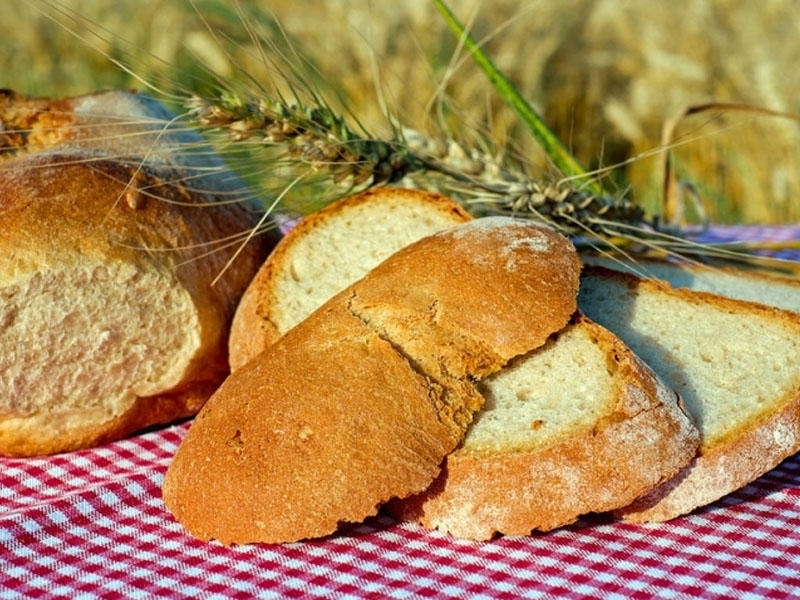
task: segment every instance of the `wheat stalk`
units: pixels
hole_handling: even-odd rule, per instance
[[[595,234],[601,237],[618,237],[631,227],[653,227],[641,208],[626,197],[601,196],[561,184],[538,182],[521,170],[510,168],[486,153],[473,149],[467,149],[456,141],[431,139],[414,130],[397,128],[397,139],[384,140],[357,134],[344,119],[325,105],[290,104],[263,98],[250,102],[228,94],[215,99],[193,97],[188,102],[191,117],[203,127],[224,131],[236,141],[254,140],[265,145],[282,147],[289,159],[306,168],[326,172],[335,182],[364,187],[404,181],[426,187],[444,188],[468,202],[474,213],[503,214],[532,218],[548,223],[568,235]]]
[[[293,103],[262,97],[255,101],[247,101],[232,93],[210,100],[194,97],[188,102],[192,113],[201,126],[225,130],[237,140],[259,137],[262,144],[282,147],[291,165],[324,172],[336,183],[349,182],[351,187],[365,187],[404,181],[426,189],[440,189],[463,201],[472,212],[532,218],[550,225],[565,235],[583,240],[587,246],[599,250],[618,249],[625,253],[652,253],[684,257],[688,255],[761,262],[762,258],[739,250],[695,242],[683,236],[679,229],[665,224],[658,216],[648,218],[642,208],[625,195],[609,195],[595,179],[591,178],[452,13],[445,0],[434,0],[434,4],[498,93],[523,121],[554,163],[567,177],[558,182],[536,180],[523,168],[516,168],[474,148],[466,148],[454,140],[432,140],[413,130],[395,127],[393,139],[384,140],[356,132],[344,119],[312,93],[313,103],[308,105],[297,100]]]
[[[505,215],[536,220],[550,226],[574,240],[580,248],[633,256],[645,255],[670,256],[693,260],[722,259],[785,268],[784,261],[754,254],[745,246],[736,247],[696,242],[657,216],[648,217],[640,206],[625,195],[602,195],[571,185],[572,178],[552,183],[534,178],[521,167],[514,167],[487,153],[450,139],[431,138],[411,129],[396,127],[393,139],[380,139],[356,132],[345,119],[328,106],[320,103],[285,102],[263,97],[249,102],[230,92],[215,98],[191,97],[187,102],[189,118],[203,129],[220,131],[237,142],[247,141],[278,149],[294,172],[282,175],[294,183],[310,170],[340,185],[345,193],[385,184],[395,183],[448,193],[475,215]]]
[[[349,190],[397,182],[448,193],[476,214],[504,214],[535,219],[550,225],[584,245],[624,252],[716,256],[750,260],[747,247],[734,249],[696,243],[677,229],[664,223],[658,215],[650,217],[626,194],[608,193],[578,165],[532,109],[452,14],[444,0],[433,0],[450,27],[498,93],[529,128],[556,167],[566,177],[560,180],[533,177],[524,161],[511,162],[451,139],[435,139],[396,125],[390,139],[380,139],[351,127],[345,119],[323,103],[294,61],[301,53],[284,50],[283,45],[264,37],[241,16],[243,24],[256,40],[257,54],[271,64],[271,50],[277,50],[270,74],[281,79],[275,88],[303,89],[314,101],[305,104],[294,93],[289,102],[270,98],[263,81],[242,70],[244,81],[214,78],[214,86],[231,91],[210,99],[193,95],[194,86],[170,93],[131,66],[99,49],[108,59],[145,86],[174,101],[188,98],[189,118],[203,130],[219,130],[234,140],[274,147],[282,158],[285,168],[273,169],[274,180],[280,187],[290,187],[299,181],[307,182],[313,172]],[[229,164],[241,172],[249,165],[230,147]],[[239,97],[232,90],[232,86],[249,82],[257,84]],[[73,18],[78,14],[59,4],[55,12]],[[337,195],[338,185],[329,190]],[[333,198],[323,197],[321,205]]]

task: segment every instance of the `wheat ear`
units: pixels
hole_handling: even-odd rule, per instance
[[[532,219],[546,224],[574,239],[579,247],[631,256],[645,254],[707,260],[714,259],[731,260],[783,268],[783,261],[755,255],[743,249],[697,242],[683,235],[681,231],[661,222],[658,216],[648,218],[643,209],[626,195],[609,196],[570,186],[571,179],[550,183],[534,179],[521,168],[513,168],[486,153],[451,140],[432,139],[410,129],[396,128],[394,139],[384,140],[356,132],[340,114],[323,104],[287,103],[266,98],[248,102],[231,93],[215,98],[192,97],[187,102],[190,119],[202,128],[221,131],[236,141],[246,140],[278,149],[294,172],[286,176],[288,181],[296,181],[310,168],[351,191],[389,183],[399,183],[450,194],[475,215],[499,214]]]
[[[468,203],[473,212],[485,214],[504,214],[533,218],[549,223],[567,235],[595,234],[601,237],[624,236],[630,227],[652,227],[641,208],[626,197],[601,196],[567,186],[536,181],[522,171],[509,168],[485,153],[464,147],[453,140],[432,140],[413,130],[397,128],[397,139],[383,140],[357,134],[343,118],[328,107],[284,103],[262,98],[257,101],[245,101],[232,94],[217,99],[191,98],[188,103],[192,118],[203,127],[223,130],[236,140],[255,140],[266,145],[281,147],[289,158],[302,165],[326,173],[336,182],[366,187],[403,181],[449,191]]]

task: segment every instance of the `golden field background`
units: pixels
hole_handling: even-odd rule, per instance
[[[376,0],[257,0],[249,2],[214,0],[36,0],[30,3],[0,0],[0,86],[26,93],[49,96],[75,95],[113,87],[143,88],[145,79],[164,92],[213,92],[215,83],[245,94],[275,93],[291,77],[275,68],[292,64],[303,72],[297,78],[321,87],[327,98],[378,136],[389,134],[388,113],[406,125],[436,136],[456,136],[523,159],[537,176],[554,177],[534,141],[461,49],[430,1],[385,2]],[[494,60],[585,166],[593,168],[622,165],[610,171],[608,186],[633,197],[651,212],[659,212],[665,151],[662,141],[663,125],[690,107],[706,103],[739,103],[794,115],[800,111],[800,4],[792,0],[639,2],[631,0],[451,0],[450,5]],[[696,189],[710,217],[717,222],[764,223],[800,221],[800,124],[791,117],[773,117],[749,111],[711,110],[680,120],[673,141],[679,144],[670,151],[680,177]],[[109,57],[131,65],[133,74],[117,67]]]

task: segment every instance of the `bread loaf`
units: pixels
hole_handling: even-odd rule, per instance
[[[234,306],[275,240],[259,235],[242,249],[237,241],[259,223],[260,211],[247,198],[243,187],[195,134],[163,128],[172,115],[147,97],[125,92],[112,92],[58,101],[29,100],[6,92],[0,105],[5,147],[0,162],[0,329],[0,453],[10,455],[46,454],[93,446],[147,427],[194,415],[228,372],[226,344]],[[229,269],[228,262],[239,248],[240,252]]]
[[[574,311],[580,265],[571,243],[548,228],[497,217],[469,222],[424,238],[395,253],[354,284],[344,289],[227,379],[196,418],[167,472],[163,486],[163,500],[179,521],[195,536],[227,543],[284,542],[330,534],[340,522],[361,521],[393,496],[405,496],[425,489],[438,474],[442,459],[460,443],[473,415],[484,403],[473,382],[494,372],[513,358],[545,343],[550,334],[563,328]]]
[[[229,344],[231,370],[237,369],[320,306],[326,300],[365,275],[370,270],[399,249],[429,234],[471,220],[469,215],[458,203],[436,194],[401,188],[380,188],[347,197],[305,217],[278,244],[245,292],[235,314]]]
[[[426,491],[405,499],[391,501],[387,508],[397,516],[472,539],[488,539],[496,533],[527,534],[533,529],[546,530],[574,521],[579,515],[622,507],[691,461],[697,447],[697,433],[671,392],[613,334],[579,316],[566,329],[556,334],[544,347],[519,357],[477,386],[486,401],[460,447],[446,457],[444,470]],[[341,201],[326,210],[323,217],[307,217],[313,226],[301,222],[293,234],[287,235],[247,293],[265,315],[270,315],[270,330],[283,333],[295,324],[297,311],[278,309],[293,302],[311,310],[327,301],[331,289],[339,289],[353,282],[352,264],[359,264],[365,272],[376,265],[369,262],[384,246],[399,247],[410,237],[428,235],[431,219],[449,218],[454,224],[464,218],[458,211],[442,211],[447,201],[419,192],[387,189]],[[314,264],[327,267],[324,286],[313,286],[319,275],[296,280],[294,262],[307,260],[307,252],[314,256]],[[237,312],[242,332],[254,329],[261,322],[256,314]],[[398,197],[412,205],[414,210],[396,211]]]
[[[681,395],[701,434],[701,444],[696,458],[676,476],[619,512],[627,519],[634,521],[664,521],[706,505],[752,481],[800,449],[800,372],[795,365],[800,347],[800,318],[797,314],[757,304],[684,288],[677,290],[664,281],[644,279],[617,271],[595,266],[585,269],[578,303],[584,312],[616,333]]]

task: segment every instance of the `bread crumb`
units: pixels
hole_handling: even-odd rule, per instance
[[[239,452],[241,452],[244,445],[243,441],[241,439],[241,432],[238,428],[230,439],[226,441],[226,446],[234,449]]]

